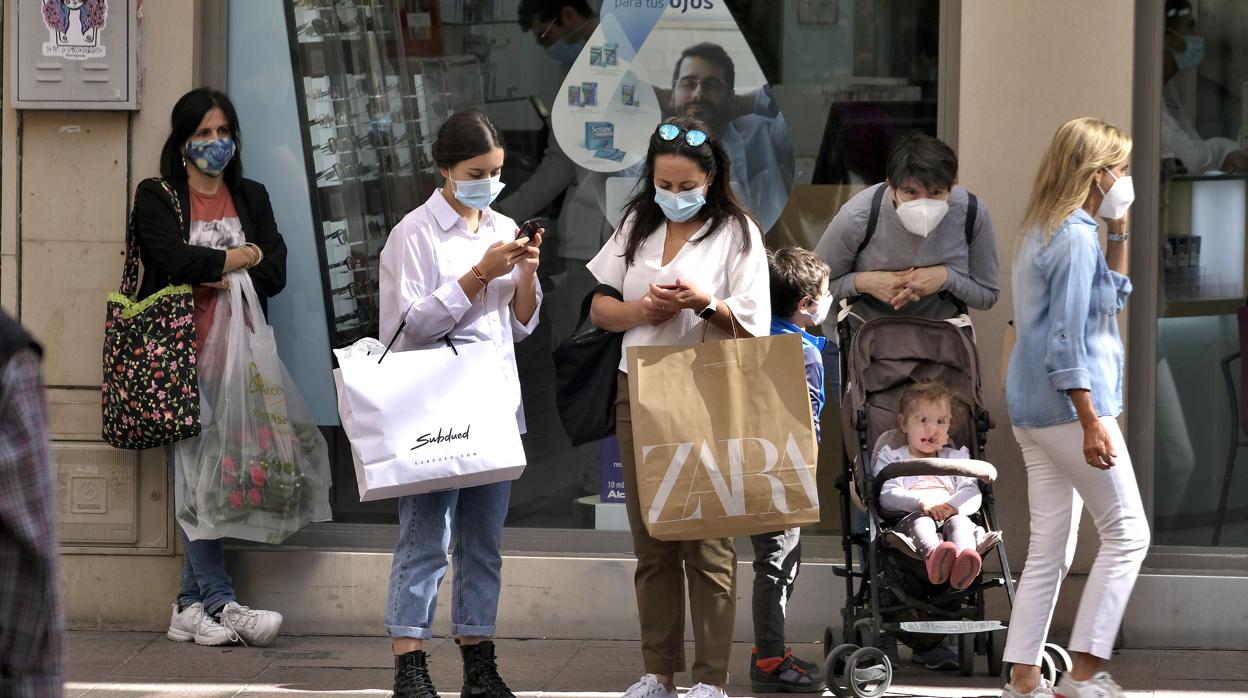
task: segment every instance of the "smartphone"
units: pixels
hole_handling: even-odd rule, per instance
[[[531,241],[537,233],[539,229],[543,229],[545,225],[545,221],[541,217],[529,219],[521,225],[516,234],[516,240],[527,236]]]

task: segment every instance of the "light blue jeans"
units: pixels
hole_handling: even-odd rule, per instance
[[[184,549],[184,560],[177,602],[181,608],[201,601],[209,614],[215,614],[228,603],[236,599],[231,579],[225,571],[223,539],[190,541],[181,525],[174,521]],[[164,447],[171,479],[177,477],[174,456],[174,449],[172,445]]]
[[[494,637],[501,584],[501,537],[510,499],[511,481],[476,487],[400,497],[400,538],[393,556],[385,621],[390,637],[431,639],[439,586],[448,568],[448,552],[452,553],[455,566],[452,584],[452,635],[459,637]]]

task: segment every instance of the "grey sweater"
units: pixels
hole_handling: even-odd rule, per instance
[[[955,186],[950,197],[948,213],[926,239],[908,232],[897,215],[891,192],[885,193],[875,231],[867,247],[858,255],[858,249],[865,235],[873,196],[877,188],[887,186],[881,182],[853,196],[834,217],[814,250],[831,268],[830,291],[837,300],[858,295],[855,286],[856,271],[895,271],[915,267],[944,265],[948,272],[947,282],[941,289],[961,300],[970,308],[985,310],[992,307],[999,298],[998,267],[993,229],[988,210],[982,198],[978,199],[977,214],[971,243],[968,250],[965,234],[968,192],[960,186]],[[939,312],[930,306],[941,304],[941,299],[936,295],[908,305],[905,312],[935,317]]]

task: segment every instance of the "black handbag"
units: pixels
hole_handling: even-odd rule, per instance
[[[594,288],[584,299],[578,323],[570,337],[559,345],[553,352],[556,377],[556,402],[560,418],[573,446],[593,442],[614,434],[616,430],[615,409],[623,333],[611,332],[597,328],[581,333],[581,329],[586,323],[594,296],[599,293],[622,301],[621,292],[606,284]]]

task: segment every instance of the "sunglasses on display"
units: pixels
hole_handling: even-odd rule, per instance
[[[369,255],[365,257],[355,255],[351,255],[337,262],[328,265],[326,269],[332,269],[344,267],[353,272],[374,268],[374,262],[378,259],[379,255]]]
[[[666,123],[660,125],[656,132],[660,139],[667,141],[674,141],[683,133],[685,143],[691,147],[698,147],[706,143],[708,139],[708,135],[704,131],[697,129],[682,129],[674,124]]]

